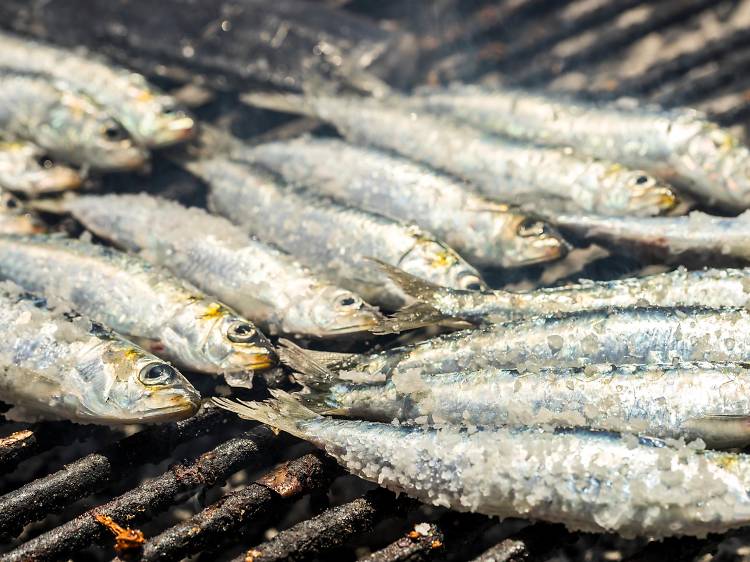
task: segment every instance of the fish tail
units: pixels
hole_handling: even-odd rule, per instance
[[[242,418],[257,421],[304,439],[306,433],[299,427],[298,423],[322,417],[305,406],[296,398],[292,395],[280,390],[271,390],[272,398],[261,402],[254,402],[216,397],[212,398],[213,403],[226,410],[233,412]]]
[[[416,303],[405,307],[379,321],[370,331],[375,335],[380,335],[395,334],[410,330],[441,324],[450,318],[429,304],[421,303]]]
[[[252,91],[241,95],[240,98],[243,103],[260,108],[280,112],[306,115],[314,117],[317,115],[314,107],[304,95],[286,93],[259,91]]]
[[[397,267],[375,258],[367,258],[376,263],[379,268],[406,294],[420,301],[428,304],[434,302],[439,294],[446,292],[446,289],[409,273]]]
[[[277,351],[281,362],[289,367],[293,370],[305,376],[314,377],[319,380],[332,382],[337,380],[337,376],[328,367],[348,358],[352,357],[352,354],[340,353],[323,352],[304,349],[298,346],[289,340],[283,338],[279,340]]]

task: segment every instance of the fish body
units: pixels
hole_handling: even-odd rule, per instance
[[[30,197],[48,193],[54,193],[78,188],[81,184],[82,180],[80,173],[72,168],[53,162],[47,158],[41,148],[31,143],[21,142],[0,141],[0,188],[22,193]]]
[[[750,498],[747,493],[750,468],[748,455],[702,451],[699,443],[686,446],[683,441],[669,442],[585,431],[554,432],[541,430],[500,429],[469,431],[446,427],[438,429],[326,418],[303,407],[290,396],[275,391],[276,399],[265,403],[238,403],[220,399],[216,402],[243,417],[258,420],[312,442],[325,450],[352,473],[430,504],[503,517],[518,517],[566,524],[569,529],[593,532],[615,532],[626,537],[647,536],[704,535],[747,524],[750,517]]]
[[[304,264],[342,286],[363,296],[367,301],[396,309],[405,302],[404,296],[368,258],[377,258],[440,285],[473,289],[485,286],[478,272],[452,249],[417,227],[335,203],[282,183],[276,177],[242,163],[223,158],[190,162],[186,167],[210,184],[209,206],[213,211],[228,218],[253,236],[278,246],[296,257]]]
[[[555,211],[576,209],[604,215],[655,215],[675,207],[676,199],[671,189],[642,171],[627,169],[615,163],[577,155],[567,148],[537,146],[505,140],[437,116],[414,112],[402,98],[390,97],[386,101],[349,97],[276,95],[270,94],[248,94],[242,98],[251,105],[295,113],[310,114],[334,125],[343,136],[356,144],[369,145],[392,151],[465,180],[486,196],[502,203],[529,204]]]
[[[426,306],[426,321],[436,312],[443,318],[456,318],[479,324],[500,323],[532,316],[556,314],[603,308],[701,306],[712,308],[731,307],[747,307],[750,302],[750,269],[709,269],[689,271],[682,267],[666,273],[608,281],[583,280],[578,283],[523,292],[496,291],[466,291],[434,286],[392,267],[380,264],[393,280],[420,303]]]
[[[10,72],[0,69],[0,130],[9,137],[33,142],[44,149],[52,156],[75,164],[84,164],[100,170],[123,170],[141,168],[147,160],[147,153],[130,139],[124,129],[101,107],[85,96],[71,89],[63,83],[53,81],[41,75]]]
[[[331,383],[300,375],[300,381],[311,389],[312,393],[304,395],[306,400],[336,413],[358,418],[388,422],[395,420],[408,423],[487,427],[548,425],[555,427],[584,427],[592,429],[634,433],[655,437],[701,439],[711,448],[741,447],[750,443],[750,371],[746,364],[698,363],[679,363],[666,365],[590,365],[578,368],[543,368],[533,373],[499,369],[488,369],[452,373],[428,374],[419,371],[399,372],[382,384],[366,384],[341,381]]]
[[[287,182],[305,186],[316,192],[352,206],[417,224],[444,240],[474,265],[490,267],[516,267],[552,260],[565,255],[566,245],[553,230],[546,226],[473,193],[456,180],[400,157],[377,150],[359,147],[340,140],[304,137],[293,140],[263,144],[242,152],[240,156],[281,174]]]
[[[200,404],[200,396],[185,378],[175,369],[149,353],[85,318],[61,306],[51,307],[44,299],[25,293],[9,282],[0,285],[0,399],[14,407],[7,415],[16,419],[65,419],[83,423],[118,424],[172,421],[188,417],[197,411]]]
[[[368,330],[382,322],[383,316],[354,293],[332,284],[317,276],[286,254],[249,236],[241,229],[222,217],[212,215],[201,209],[184,207],[178,203],[141,194],[131,195],[86,196],[72,199],[67,203],[68,210],[91,230],[121,247],[138,253],[149,262],[169,269],[173,274],[190,282],[225,302],[273,333],[301,334],[306,336],[327,337]]]
[[[706,201],[739,210],[750,207],[750,151],[733,133],[713,123],[701,112],[684,108],[667,110],[652,106],[601,105],[521,90],[487,89],[474,86],[454,86],[443,90],[418,92],[411,100],[412,108],[450,116],[485,130],[528,141],[572,147],[578,152],[640,168],[685,186]]]
[[[282,359],[299,372],[312,372],[317,366],[334,378],[357,375],[363,382],[381,380],[396,373],[418,372],[441,373],[477,370],[489,367],[516,369],[522,372],[536,372],[542,368],[565,367],[583,367],[590,364],[627,364],[670,363],[674,361],[711,361],[744,362],[750,358],[750,312],[744,309],[679,308],[662,308],[601,309],[536,317],[443,335],[417,343],[369,354],[335,355],[329,358],[292,347],[280,352]]]
[[[153,267],[141,258],[92,243],[55,236],[0,237],[0,277],[12,281],[26,289],[69,304],[89,317],[142,344],[156,354],[169,359],[187,369],[214,374],[227,373],[233,383],[249,386],[253,371],[273,366],[276,358],[272,346],[249,321],[162,269]]]
[[[150,147],[161,147],[185,140],[192,136],[195,126],[193,119],[182,109],[178,107],[176,100],[149,84],[143,76],[123,68],[106,63],[91,53],[83,55],[77,52],[6,33],[0,33],[0,69],[45,75],[69,84],[72,88],[85,94],[102,106],[118,121],[139,144]]]
[[[569,214],[545,215],[552,222],[566,232],[598,243],[620,253],[632,253],[643,259],[679,263],[686,261],[715,264],[746,262],[750,259],[750,213],[744,213],[736,217],[713,216],[694,210],[688,216],[662,217],[607,217],[584,214]]]

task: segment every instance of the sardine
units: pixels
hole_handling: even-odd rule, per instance
[[[109,170],[135,169],[143,166],[147,159],[146,152],[134,144],[125,131],[105,110],[85,96],[74,91],[60,82],[55,82],[37,75],[6,72],[0,71],[0,128],[4,135],[33,142],[48,151],[53,157],[77,164],[84,164],[96,169]]]
[[[407,423],[486,427],[550,425],[556,427],[582,427],[668,438],[701,438],[711,448],[741,447],[750,444],[750,370],[746,364],[696,363],[679,363],[672,365],[590,365],[580,368],[541,369],[534,373],[520,373],[514,370],[494,369],[438,374],[425,374],[418,371],[397,373],[383,384],[366,384],[344,381],[333,382],[297,374],[297,378],[311,390],[303,396],[313,409],[324,408],[328,413],[384,422],[395,420]]]
[[[142,75],[108,63],[91,53],[79,54],[74,51],[0,32],[0,69],[45,75],[67,83],[74,89],[85,94],[102,106],[119,122],[138,143],[150,147],[161,147],[188,139],[193,134],[195,123],[185,110],[181,109],[173,98],[149,84]]]
[[[324,337],[370,330],[384,320],[378,311],[365,303],[358,295],[331,284],[316,276],[286,254],[253,239],[227,220],[197,208],[186,208],[175,202],[143,195],[127,195],[87,196],[71,199],[66,204],[66,208],[89,229],[119,246],[138,253],[149,262],[162,266],[219,298],[271,332]]]
[[[561,98],[530,91],[495,89],[459,85],[440,90],[420,90],[409,102],[413,109],[450,115],[474,126],[522,140],[562,146],[570,146],[582,153],[640,168],[683,185],[706,201],[739,210],[750,208],[750,150],[731,132],[710,121],[707,116],[695,110],[682,108],[667,110],[653,106],[599,105],[578,100]]]
[[[0,238],[0,277],[14,282],[26,289],[69,304],[76,310],[137,342],[157,355],[171,360],[183,368],[213,374],[225,373],[228,382],[237,386],[251,386],[253,371],[271,367],[276,359],[272,346],[251,322],[167,272],[152,266],[140,258],[113,249],[83,241],[54,236],[27,237],[7,236]],[[132,207],[126,206],[127,212],[133,212]]]
[[[176,369],[128,341],[62,306],[50,306],[44,299],[21,291],[17,286],[7,282],[0,285],[0,400],[15,406],[6,415],[13,419],[65,419],[83,423],[111,424],[148,423],[177,420],[188,417],[196,412],[200,404],[200,395]]]
[[[332,379],[355,376],[362,382],[382,381],[385,377],[404,372],[445,373],[496,367],[535,372],[542,368],[565,367],[581,367],[594,363],[631,364],[670,363],[674,361],[711,361],[742,362],[750,360],[750,311],[743,309],[682,308],[649,308],[601,309],[538,317],[446,334],[417,343],[368,354],[342,354],[302,350],[286,340],[279,352],[281,360],[299,372],[311,373]]]
[[[417,314],[422,314],[426,324],[449,318],[465,320],[477,324],[500,323],[527,317],[614,307],[620,308],[649,306],[666,307],[682,306],[729,307],[747,307],[750,302],[750,269],[707,269],[700,271],[689,271],[682,267],[667,273],[609,281],[585,281],[558,287],[542,288],[526,292],[512,292],[503,290],[485,291],[466,291],[436,286],[386,264],[380,264],[394,282],[422,305],[418,313],[413,306],[403,312],[412,324],[417,320]],[[399,313],[391,321],[398,323]]]
[[[45,232],[45,227],[37,215],[26,208],[20,200],[7,191],[0,190],[0,235],[11,234],[31,234]]]
[[[269,168],[283,176],[288,182],[304,186],[343,203],[401,220],[413,222],[435,234],[477,266],[496,267],[517,267],[556,259],[565,255],[566,245],[555,232],[543,223],[528,218],[473,193],[456,180],[405,159],[373,149],[365,149],[336,139],[300,138],[292,141],[268,143],[243,151],[237,156]]]
[[[479,274],[452,249],[417,227],[349,207],[342,206],[281,182],[276,177],[242,163],[223,158],[187,162],[186,167],[209,184],[209,207],[215,212],[225,216],[254,236],[280,247],[293,255],[310,268],[340,285],[361,295],[368,301],[391,308],[398,308],[406,302],[403,294],[368,258],[377,258],[440,285],[470,289],[486,287]]]
[[[656,215],[673,208],[677,202],[672,190],[643,171],[628,169],[616,163],[576,155],[566,148],[533,146],[505,140],[433,115],[412,112],[405,101],[392,97],[385,101],[350,97],[313,96],[306,97],[280,94],[254,93],[243,96],[243,101],[255,106],[286,112],[308,114],[330,123],[346,138],[355,143],[391,150],[467,181],[486,196],[504,203],[533,205],[552,210],[583,210],[605,215]]]
[[[53,193],[79,188],[82,182],[82,177],[77,170],[54,162],[46,156],[41,148],[31,143],[23,142],[0,141],[0,188],[21,193],[30,197],[34,197],[41,194]]]
[[[564,230],[584,239],[595,241],[617,253],[631,253],[644,260],[661,262],[682,263],[727,264],[731,265],[750,260],[750,211],[735,217],[712,216],[694,210],[688,216],[670,217],[607,217],[584,214],[564,214],[543,213],[544,217]]]
[[[750,523],[750,456],[701,450],[701,442],[685,445],[684,441],[664,441],[598,432],[495,429],[468,431],[445,427],[439,429],[327,418],[308,410],[288,394],[273,390],[275,399],[265,402],[239,403],[224,399],[213,399],[219,405],[247,419],[257,420],[309,441],[325,450],[352,473],[392,490],[408,494],[426,503],[502,517],[516,517],[562,523],[572,530],[618,533],[626,537],[647,536],[655,538],[677,535],[701,536]]]

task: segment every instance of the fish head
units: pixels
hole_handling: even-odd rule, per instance
[[[196,129],[196,121],[187,111],[179,107],[172,97],[153,91],[147,87],[136,89],[132,105],[133,109],[138,110],[122,117],[124,126],[138,143],[149,148],[160,148],[186,141],[194,136]]]
[[[619,215],[623,208],[627,209],[628,214],[638,216],[653,216],[663,214],[674,208],[678,202],[678,198],[673,189],[667,184],[659,180],[647,172],[642,170],[627,168],[619,164],[612,164],[605,167],[599,179],[602,188],[599,192],[601,200],[600,205],[605,207],[609,203],[613,203]]]
[[[49,193],[75,189],[81,186],[82,180],[80,173],[75,169],[55,163],[41,148],[29,143],[0,143],[0,185],[14,191],[20,191],[32,195],[42,193]]]
[[[0,191],[0,234],[36,234],[44,232],[45,228],[39,217],[27,210],[19,199],[6,191]]]
[[[81,393],[85,418],[94,421],[113,423],[152,423],[178,420],[192,416],[200,406],[200,395],[184,376],[174,367],[131,343],[114,336],[95,345],[90,354],[91,359],[82,373],[83,383],[86,387]]]
[[[148,153],[133,141],[124,128],[103,109],[82,95],[65,92],[56,105],[49,110],[49,118],[37,128],[36,139],[55,156],[77,164],[88,164],[93,168],[105,170],[132,170],[144,167],[148,159]]]
[[[167,337],[172,340],[168,342],[168,348],[181,350],[180,357],[190,358],[188,367],[204,372],[231,375],[233,381],[239,381],[242,376],[248,377],[246,383],[238,386],[250,386],[253,372],[270,368],[276,364],[277,356],[271,343],[253,323],[241,317],[232,310],[220,303],[197,299],[173,320]]]
[[[468,290],[481,290],[487,287],[479,272],[447,245],[423,234],[414,227],[413,232],[415,242],[411,249],[398,261],[397,267],[413,275],[430,281],[435,284],[447,287]]]
[[[500,265],[504,267],[516,267],[551,261],[565,257],[568,251],[568,245],[562,237],[553,227],[542,221],[521,215],[513,215],[511,220],[507,221],[504,227],[508,229],[507,235],[502,237],[506,242],[506,247]]]
[[[368,304],[360,297],[354,293],[339,287],[328,285],[319,285],[314,287],[311,295],[299,302],[297,306],[291,307],[284,319],[284,325],[289,327],[289,331],[314,335],[318,337],[330,337],[367,331],[376,327],[385,319],[376,308]]]

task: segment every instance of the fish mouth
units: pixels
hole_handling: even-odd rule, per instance
[[[169,146],[187,141],[195,135],[197,128],[197,123],[190,115],[185,115],[171,120],[159,132],[151,137],[143,139],[144,144],[150,148],[164,148]]]
[[[258,353],[260,354],[248,355],[246,362],[244,362],[242,369],[237,369],[238,372],[245,370],[260,371],[268,369],[274,366],[279,362],[275,354],[276,353]]]
[[[51,170],[41,173],[39,177],[33,182],[35,186],[35,191],[46,193],[78,189],[81,185],[83,180],[80,174],[75,169],[64,167],[56,167]]]
[[[380,314],[373,313],[365,318],[348,324],[323,329],[320,333],[315,335],[315,337],[322,338],[333,338],[352,334],[363,333],[371,333],[386,321],[386,317]]]
[[[113,150],[103,157],[97,164],[92,166],[100,170],[111,171],[129,171],[141,169],[149,162],[149,153],[144,149],[139,148],[133,145],[129,148],[122,148]]]

